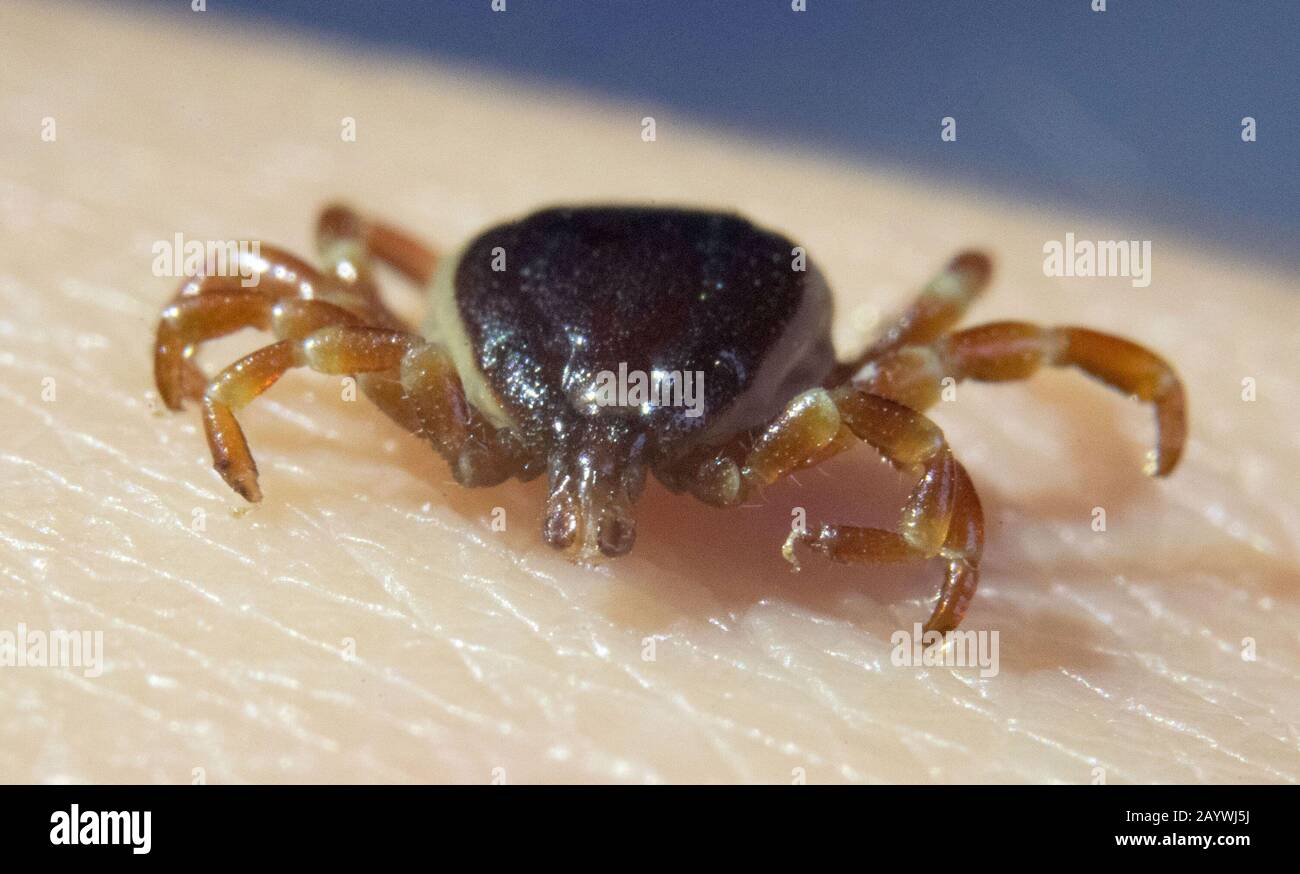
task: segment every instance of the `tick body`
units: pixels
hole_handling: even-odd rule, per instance
[[[782,551],[791,562],[800,546],[840,562],[888,562],[938,557],[945,565],[944,581],[927,629],[956,628],[976,588],[984,524],[975,488],[938,428],[923,415],[946,379],[1023,380],[1042,366],[1071,366],[1155,406],[1158,434],[1149,472],[1165,476],[1178,462],[1186,434],[1185,396],[1176,375],[1158,356],[1128,341],[1080,328],[1005,322],[949,332],[989,279],[990,261],[976,252],[957,256],[869,350],[850,362],[836,362],[831,343],[831,297],[823,277],[792,241],[733,215],[679,209],[612,207],[553,208],[487,230],[443,260],[406,234],[337,206],[322,213],[317,235],[324,271],[267,245],[239,266],[259,280],[251,290],[239,275],[188,279],[161,317],[155,348],[155,377],[161,397],[174,410],[187,399],[199,401],[216,470],[247,501],[261,500],[257,469],[234,414],[294,366],[353,376],[375,405],[443,454],[460,484],[477,487],[546,475],[549,486],[541,523],[543,539],[581,562],[626,554],[636,538],[633,508],[648,476],[717,507],[737,506],[761,487],[864,441],[916,480],[895,531],[823,523],[792,532]],[[378,259],[430,290],[427,323],[417,333],[386,309],[371,274]],[[244,327],[267,329],[279,338],[208,380],[192,361],[199,343]]]

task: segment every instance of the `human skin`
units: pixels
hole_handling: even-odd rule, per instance
[[[104,670],[0,667],[0,778],[7,781],[282,782],[1294,782],[1300,774],[1297,733],[1300,373],[1300,285],[1284,269],[1136,221],[1084,216],[713,134],[657,107],[601,103],[429,67],[326,55],[318,48],[76,6],[73,12],[20,1],[6,9],[0,188],[0,628],[102,630]],[[797,506],[812,520],[890,525],[909,484],[863,447],[770,488],[749,507],[715,510],[651,484],[637,508],[638,541],[631,555],[590,570],[570,564],[540,541],[543,482],[463,491],[429,447],[350,394],[341,378],[294,371],[242,414],[266,499],[251,509],[212,472],[196,409],[165,415],[153,391],[149,360],[157,314],[180,280],[153,275],[153,243],[174,238],[265,240],[312,258],[311,226],[321,205],[343,199],[449,250],[486,225],[554,202],[649,201],[734,209],[801,242],[830,279],[839,312],[834,339],[847,356],[959,249],[984,247],[998,265],[991,286],[963,324],[1005,319],[1089,326],[1146,343],[1174,363],[1188,390],[1192,432],[1182,465],[1165,481],[1140,473],[1153,430],[1150,411],[1073,372],[1048,372],[1014,385],[962,384],[932,411],[980,491],[988,523],[982,584],[962,629],[999,632],[999,671],[894,665],[890,635],[926,618],[942,573],[937,562],[885,567],[829,566],[808,555],[795,576],[779,553]],[[1078,238],[1152,240],[1152,283],[1044,276],[1044,242]],[[200,357],[210,372],[268,340],[248,332],[210,345]],[[418,320],[421,297],[385,274],[394,307]],[[645,115],[657,117],[656,141],[640,138]],[[355,142],[339,137],[345,118],[356,120]],[[40,138],[45,117],[57,123],[54,142]]]

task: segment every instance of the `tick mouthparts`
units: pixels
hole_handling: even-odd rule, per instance
[[[607,423],[594,423],[581,429],[552,455],[550,466],[550,488],[543,519],[543,537],[552,546],[565,552],[575,561],[595,564],[607,557],[618,557],[630,551],[634,543],[636,530],[631,508],[645,486],[646,470],[642,460],[644,436]]]

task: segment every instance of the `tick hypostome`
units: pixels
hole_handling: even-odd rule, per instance
[[[783,548],[788,560],[800,544],[836,561],[861,563],[940,557],[946,577],[926,630],[946,631],[958,625],[976,589],[984,526],[977,492],[938,428],[921,413],[936,401],[946,380],[1018,381],[1046,366],[1073,366],[1118,390],[1154,404],[1158,436],[1149,472],[1164,476],[1176,466],[1187,434],[1184,392],[1173,370],[1157,355],[1127,340],[1081,328],[1001,322],[954,332],[952,328],[990,278],[990,260],[975,251],[956,256],[868,350],[850,362],[836,362],[830,341],[831,299],[824,278],[791,240],[734,215],[680,209],[597,207],[548,209],[487,230],[445,259],[403,232],[335,205],[322,213],[316,233],[323,271],[273,246],[241,255],[236,271],[186,280],[158,323],[154,372],[161,398],[173,410],[187,399],[199,402],[215,468],[247,501],[261,500],[257,468],[234,414],[294,366],[351,376],[383,412],[433,445],[464,486],[484,486],[546,474],[550,486],[541,521],[544,540],[582,562],[627,553],[636,537],[632,509],[649,471],[668,487],[717,506],[737,507],[756,489],[863,441],[917,480],[895,531],[825,523],[795,529]],[[430,292],[425,327],[418,332],[385,308],[373,275],[374,262],[385,262]],[[278,339],[208,379],[193,361],[199,343],[247,327],[272,331]]]

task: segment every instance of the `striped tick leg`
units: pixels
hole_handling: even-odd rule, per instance
[[[413,331],[411,327],[384,304],[375,278],[373,264],[377,261],[391,266],[420,289],[428,288],[438,261],[437,253],[410,235],[389,225],[371,220],[346,205],[334,204],[323,209],[317,222],[316,245],[326,273],[350,291],[358,301],[358,308],[367,324],[394,330]],[[391,418],[407,429],[418,432],[421,427],[418,412],[412,404],[398,372],[356,374],[357,384],[371,401]]]
[[[498,432],[468,404],[451,360],[440,347],[410,333],[364,325],[355,313],[322,300],[274,299],[258,292],[215,292],[187,298],[169,308],[165,318],[178,343],[193,344],[246,327],[272,331],[281,341],[251,353],[214,377],[201,398],[206,432],[215,467],[230,486],[252,503],[261,500],[256,465],[234,414],[277,381],[290,367],[305,366],[326,374],[365,376],[387,374],[397,394],[390,410],[376,391],[367,392],[383,410],[427,440],[449,461],[458,480],[467,485],[494,484],[519,471],[517,451],[506,434]]]
[[[860,441],[868,443],[896,467],[917,477],[895,531],[824,523],[792,531],[782,553],[798,569],[794,548],[801,544],[834,561],[845,563],[897,562],[942,557],[947,567],[938,601],[925,628],[943,633],[958,626],[976,589],[983,542],[983,518],[978,496],[964,468],[955,460],[940,429],[919,412],[849,385],[834,389],[813,389],[797,397],[759,437],[740,465],[731,458],[729,448],[715,456],[692,461],[696,475],[682,480],[701,500],[717,505],[737,505],[755,488],[769,484],[796,470],[814,465]]]
[[[965,251],[953,258],[939,275],[932,279],[919,296],[900,314],[875,343],[854,360],[840,364],[832,372],[826,383],[828,387],[844,384],[867,363],[903,346],[931,343],[954,326],[987,285],[993,266],[987,255],[977,251]]]
[[[412,236],[393,226],[370,220],[346,205],[332,204],[323,210],[317,222],[316,239],[317,248],[329,272],[343,281],[360,287],[367,296],[378,302],[378,293],[370,271],[373,259],[388,264],[418,287],[428,286],[437,265],[438,254]]]
[[[513,475],[526,479],[541,472],[530,459],[525,459],[510,430],[497,430],[469,404],[451,358],[441,345],[430,343],[410,349],[397,372],[357,373],[358,382],[370,399],[395,420],[429,440],[448,462],[457,481],[466,486],[494,485]],[[370,301],[366,322],[398,330],[409,330],[380,300],[371,270],[373,261],[384,262],[420,288],[428,288],[439,260],[438,252],[393,225],[368,219],[346,205],[334,204],[324,209],[317,224],[317,247],[328,271]]]
[[[261,501],[257,468],[235,414],[272,385],[290,368],[305,366],[322,373],[341,375],[397,370],[408,352],[424,344],[418,336],[386,329],[337,323],[310,331],[295,339],[286,339],[253,352],[220,373],[209,384],[203,398],[204,425],[215,468],[233,489],[250,502]]]
[[[1160,356],[1128,340],[1080,327],[1044,328],[1021,322],[997,322],[949,334],[927,345],[907,345],[891,350],[869,363],[856,383],[868,391],[890,398],[920,411],[938,401],[944,378],[995,382],[1026,379],[1044,366],[1074,367],[1125,394],[1154,404],[1157,428],[1156,446],[1145,471],[1161,477],[1173,471],[1181,456],[1187,436],[1186,394],[1175,372]]]
[[[258,253],[240,251],[239,275],[203,275],[184,280],[170,304],[161,313],[156,336],[154,355],[155,384],[164,403],[171,410],[180,411],[184,400],[199,400],[208,381],[192,358],[202,342],[226,335],[245,327],[262,327],[269,317],[270,308],[279,300],[304,300],[340,297],[338,284],[292,254],[273,246],[261,246]]]

